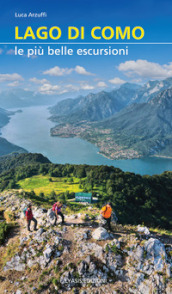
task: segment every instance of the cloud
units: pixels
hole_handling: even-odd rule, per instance
[[[82,81],[77,85],[71,84],[53,85],[50,83],[49,82],[47,83],[42,84],[38,89],[38,92],[42,94],[53,95],[53,94],[58,95],[60,95],[66,93],[73,92],[77,92],[81,90],[91,90],[95,89],[95,87],[87,83]]]
[[[87,84],[82,84],[80,87],[80,89],[85,90],[93,90],[95,87],[86,83]]]
[[[135,61],[133,60],[127,61],[123,63],[122,63],[118,66],[118,70],[123,72],[129,77],[138,76],[144,78],[148,78],[155,79],[171,77],[172,75],[172,62],[171,62],[168,64],[161,65],[157,63],[146,61],[148,60],[146,60],[139,59]]]
[[[47,70],[43,72],[44,75],[57,76],[62,76],[70,74],[73,72],[76,72],[77,74],[89,76],[87,75],[94,75],[94,74],[87,71],[86,70],[84,67],[78,65],[74,68],[61,68],[58,66],[56,66]]]
[[[58,85],[53,85],[49,83],[44,83],[46,84],[41,85],[38,90],[39,93],[49,95],[59,95],[69,92],[78,90],[78,89],[71,85],[66,85],[62,86]]]
[[[66,91],[69,91],[67,92],[72,91],[78,91],[79,89],[79,87],[75,85],[71,84],[67,84],[66,86],[65,84]]]
[[[91,75],[95,75],[93,73],[87,72],[85,68],[81,66],[77,65],[74,70],[75,70],[75,72],[81,75],[88,75],[86,76]]]
[[[19,81],[13,81],[15,82],[8,83],[8,86],[12,87],[16,87],[19,86],[20,82],[19,84]]]
[[[0,54],[4,53],[3,52],[3,49],[1,47],[0,49]]]
[[[20,75],[16,73],[12,73],[14,74],[0,74],[0,82],[4,82],[15,81],[22,81],[23,79],[24,78]]]
[[[46,84],[41,85],[38,90],[41,94],[45,94],[50,95],[54,94],[60,90],[60,86],[56,85],[53,85],[49,83],[44,83]]]
[[[53,76],[63,76],[69,74],[73,71],[73,69],[63,68],[61,68],[57,66],[56,66],[52,68],[50,68],[50,69],[43,72],[43,74]]]
[[[77,85],[69,84],[65,85],[64,88],[65,88],[67,92],[75,92],[81,90],[92,90],[96,88],[94,86],[89,84],[89,83],[84,81],[80,81]]]
[[[125,83],[126,83],[126,81],[121,79],[117,77],[114,78],[108,81],[112,84],[119,85],[121,85]]]
[[[31,78],[30,77],[29,81],[36,84],[42,84],[51,83],[46,79],[38,79],[35,77]]]
[[[97,83],[97,87],[107,87],[107,84],[105,82],[101,81]]]

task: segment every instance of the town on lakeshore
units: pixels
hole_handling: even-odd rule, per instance
[[[110,159],[114,160],[121,159],[128,159],[139,158],[142,156],[137,151],[131,148],[126,148],[128,147],[117,145],[111,133],[112,131],[109,129],[105,129],[91,128],[91,127],[88,122],[87,124],[83,125],[76,125],[68,124],[58,125],[51,129],[51,136],[58,136],[62,138],[67,138],[78,137],[86,140],[93,144],[95,144],[99,149],[99,153]]]

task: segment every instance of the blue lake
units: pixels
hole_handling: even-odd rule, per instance
[[[150,158],[126,160],[109,160],[98,153],[98,148],[90,143],[78,138],[69,138],[50,137],[50,128],[55,125],[48,118],[50,115],[46,106],[42,106],[40,107],[33,107],[23,108],[21,113],[17,113],[13,116],[11,118],[10,122],[6,126],[2,128],[2,137],[6,138],[7,140],[28,150],[29,152],[40,153],[47,157],[54,163],[68,163],[79,164],[102,165],[110,165],[121,168],[124,171],[128,171],[141,174],[141,175],[150,174],[148,175],[158,174],[168,170],[172,171],[172,159],[160,158]]]

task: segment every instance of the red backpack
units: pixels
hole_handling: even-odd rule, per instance
[[[57,203],[54,203],[52,207],[52,210],[55,211],[57,206]]]

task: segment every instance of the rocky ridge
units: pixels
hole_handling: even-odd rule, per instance
[[[172,256],[171,241],[166,244],[149,232],[148,228],[138,227],[138,231],[126,231],[123,226],[118,225],[114,228],[114,232],[110,233],[104,228],[98,226],[97,221],[93,222],[88,214],[84,215],[80,213],[66,216],[66,224],[54,226],[54,216],[51,209],[47,210],[41,207],[33,207],[34,216],[38,221],[38,231],[29,233],[26,231],[23,210],[29,201],[23,198],[19,198],[17,194],[11,191],[0,194],[0,203],[7,215],[12,214],[19,226],[18,233],[7,240],[5,245],[0,247],[0,278],[1,284],[0,293],[30,294],[35,293],[80,293],[84,294],[101,293],[113,294],[118,293],[134,293],[138,294],[161,293],[170,294],[172,289],[171,274]],[[90,206],[86,209],[90,212],[95,213],[95,208]],[[11,245],[14,252],[10,253]]]

